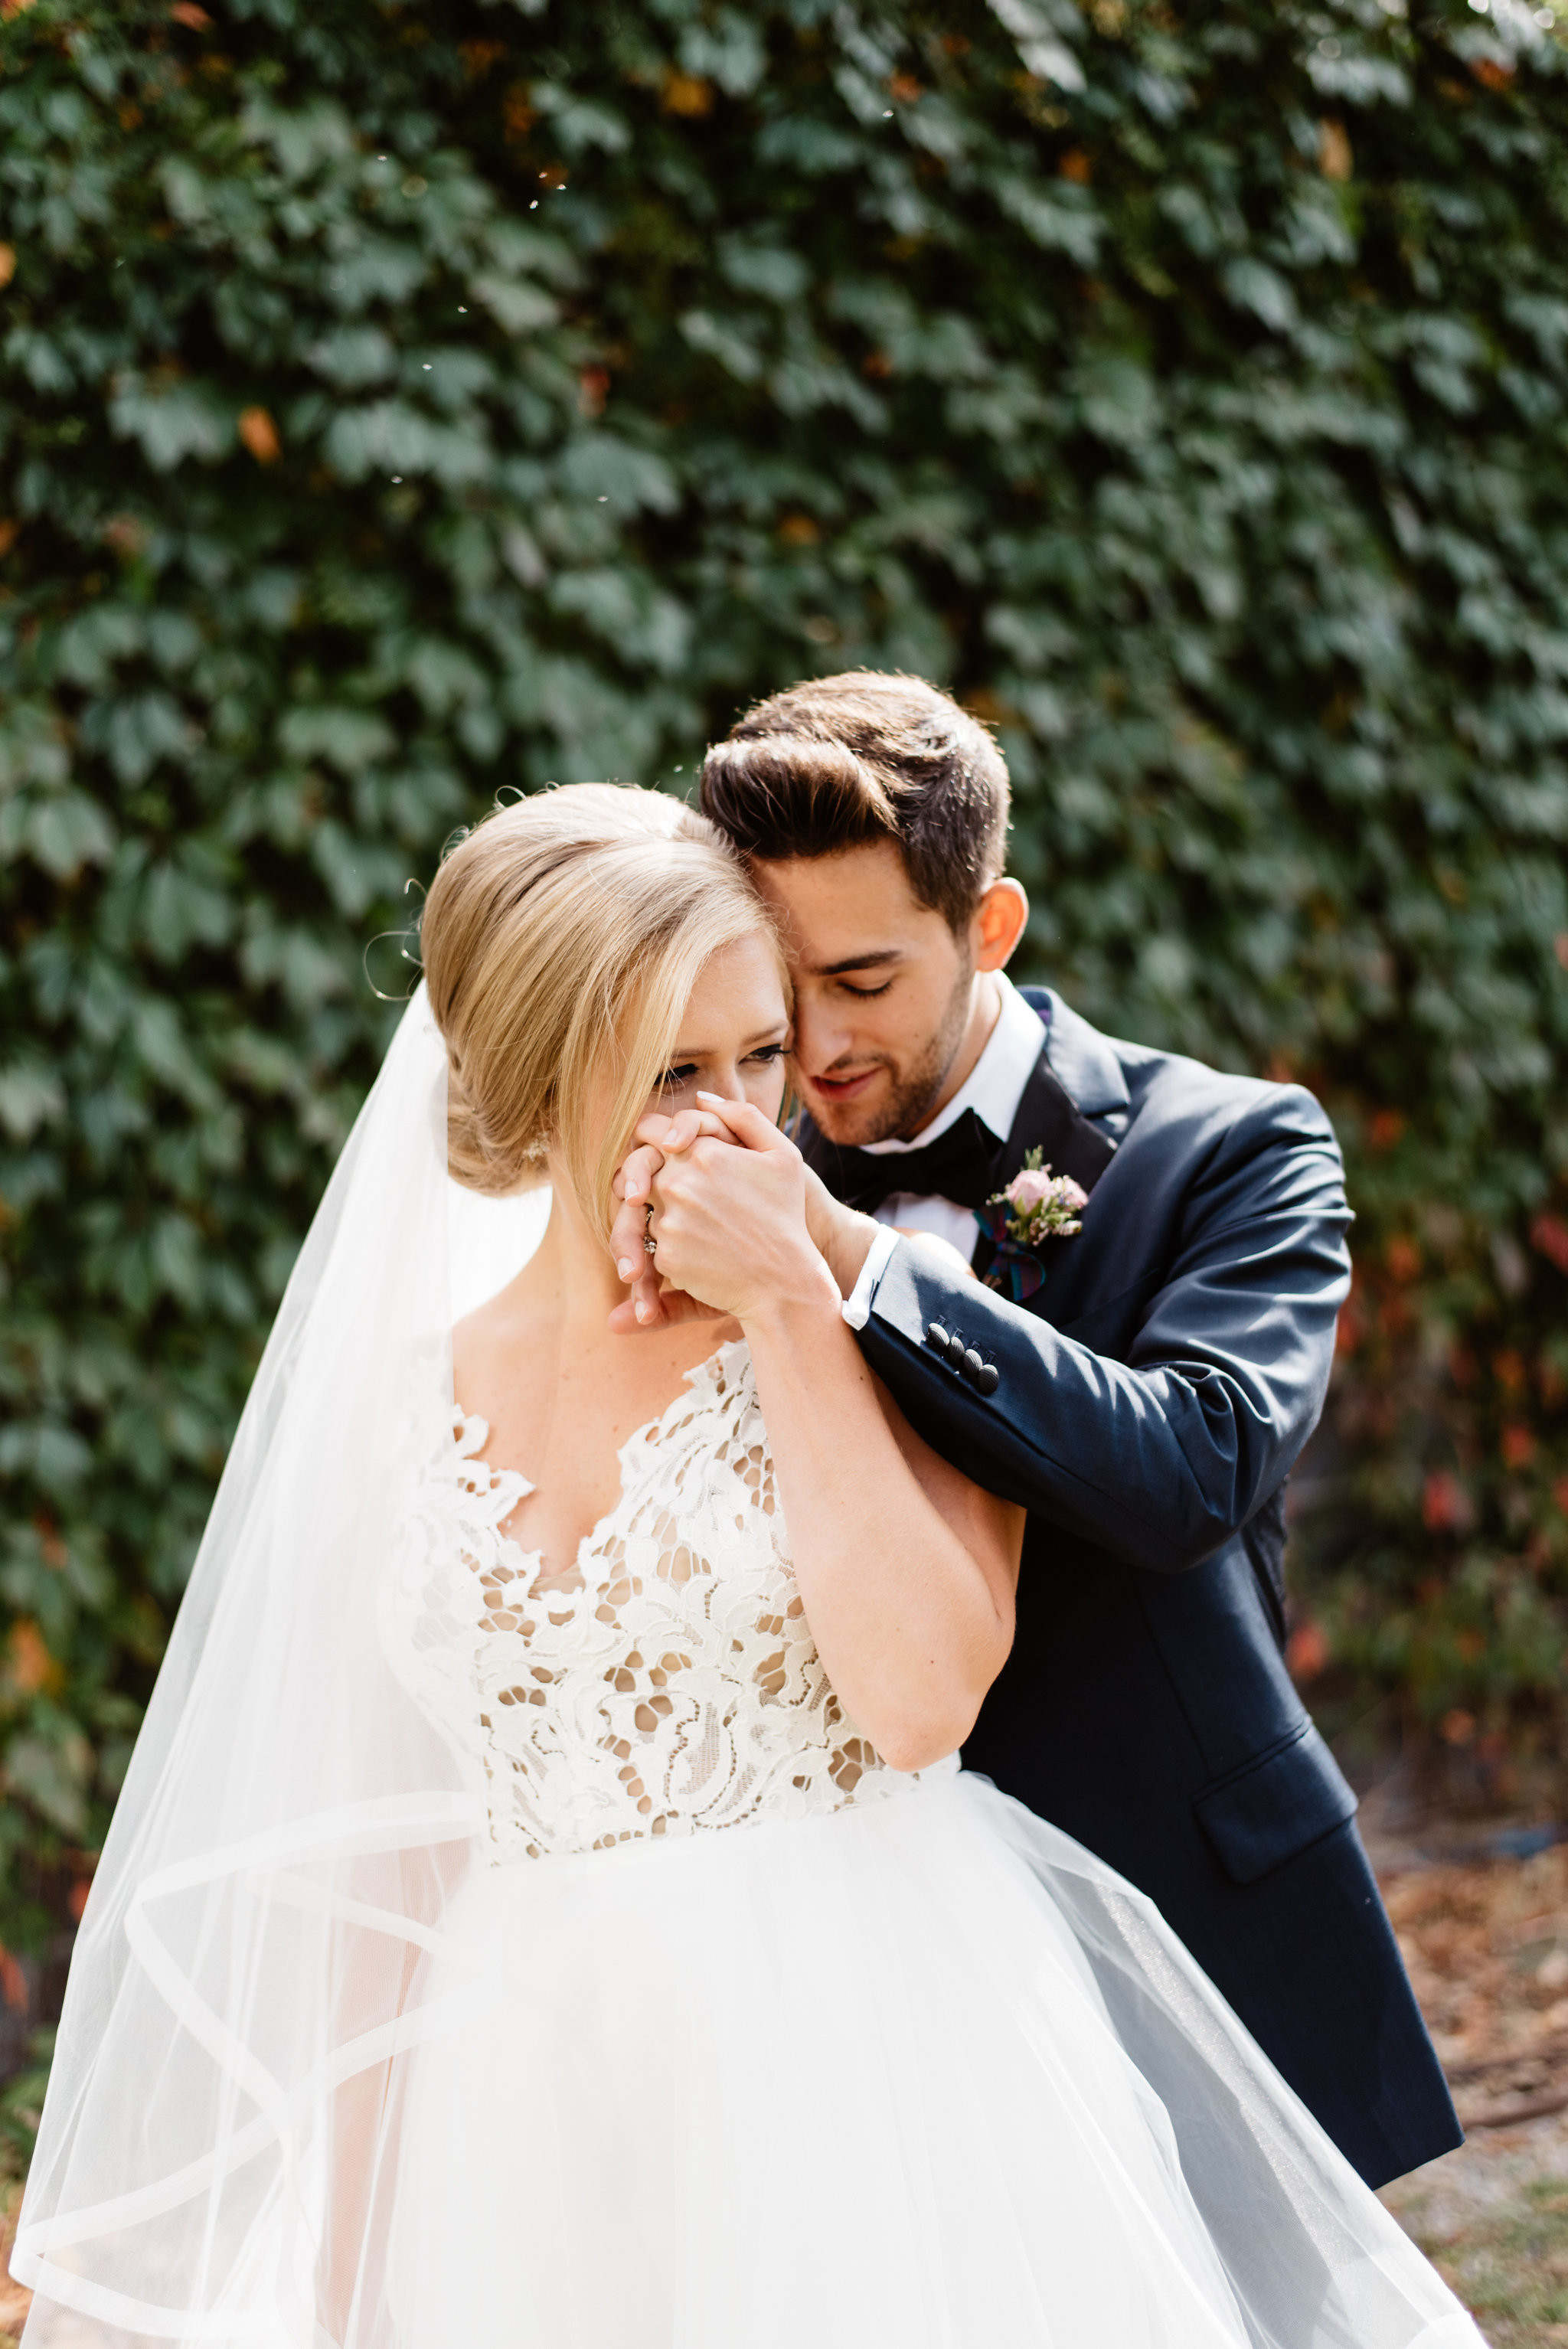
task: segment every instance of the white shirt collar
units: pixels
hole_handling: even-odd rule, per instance
[[[1012,1129],[1026,1086],[1044,1047],[1047,1031],[1041,1019],[1001,970],[994,974],[1000,994],[1000,1012],[971,1075],[945,1107],[911,1141],[892,1140],[861,1145],[872,1154],[894,1154],[917,1148],[935,1140],[972,1107],[999,1141],[1006,1141]]]

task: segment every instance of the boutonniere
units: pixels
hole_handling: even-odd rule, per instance
[[[985,1284],[999,1291],[1006,1289],[1015,1302],[1023,1302],[1041,1288],[1047,1276],[1038,1251],[1047,1239],[1070,1237],[1082,1231],[1081,1216],[1088,1196],[1072,1177],[1053,1175],[1037,1147],[1029,1153],[1022,1171],[976,1213],[980,1227],[995,1244],[995,1258],[985,1277]]]

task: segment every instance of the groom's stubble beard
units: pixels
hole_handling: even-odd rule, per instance
[[[829,1140],[847,1147],[861,1147],[885,1140],[913,1140],[929,1120],[942,1094],[967,1030],[973,996],[974,968],[965,956],[938,1026],[917,1048],[918,1057],[906,1061],[889,1055],[873,1056],[889,1072],[891,1084],[868,1104],[819,1105],[806,1087],[806,1098],[815,1124]],[[869,1063],[856,1059],[857,1069]]]

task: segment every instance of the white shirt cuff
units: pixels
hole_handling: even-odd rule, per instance
[[[895,1228],[882,1224],[873,1238],[853,1289],[841,1308],[843,1319],[855,1331],[863,1329],[869,1320],[872,1296],[901,1236]]]

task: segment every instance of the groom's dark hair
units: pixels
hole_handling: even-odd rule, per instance
[[[917,901],[942,913],[955,932],[963,930],[984,891],[1004,871],[1009,802],[1008,777],[1001,751],[984,726],[944,693],[916,677],[862,671],[800,683],[756,705],[706,757],[699,787],[702,811],[727,833],[743,856],[769,860],[820,857],[876,840],[890,839],[898,849]]]

